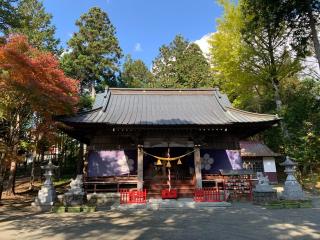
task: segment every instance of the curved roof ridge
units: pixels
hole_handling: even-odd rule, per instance
[[[104,93],[100,93],[96,98],[91,110],[80,112],[74,117],[67,118],[69,122],[101,123],[119,125],[124,124],[129,125],[225,125],[241,123],[257,123],[270,122],[270,126],[281,119],[275,115],[255,113],[240,110],[232,107],[226,95],[220,92],[218,88],[204,89],[169,89],[169,94],[167,89],[150,89],[149,92],[144,89],[130,89],[122,88],[117,92],[119,88],[106,88]]]
[[[107,88],[110,89],[112,92],[112,90],[127,91],[219,91],[219,89],[215,87],[216,88]]]
[[[281,119],[276,115],[272,114],[267,114],[259,113],[251,112],[239,109],[232,107],[226,107],[226,108],[231,110],[236,111],[247,114],[257,116],[274,116],[276,120],[277,119]]]

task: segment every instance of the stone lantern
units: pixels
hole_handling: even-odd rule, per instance
[[[303,200],[305,197],[304,193],[301,186],[295,177],[294,174],[296,171],[296,167],[297,163],[294,162],[287,156],[285,161],[279,165],[286,167],[285,168],[284,172],[288,175],[287,176],[284,187],[283,198],[287,200]]]
[[[44,177],[45,175],[45,181],[38,193],[38,195],[35,199],[35,201],[31,205],[37,207],[41,210],[49,210],[54,203],[56,199],[56,193],[53,182],[52,183],[53,170],[58,168],[58,166],[53,165],[51,159],[50,159],[48,164],[40,167],[45,170]]]

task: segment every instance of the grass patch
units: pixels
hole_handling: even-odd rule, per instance
[[[67,212],[70,213],[77,213],[81,212],[82,208],[81,210],[81,206],[69,206],[71,207],[67,207]]]
[[[54,179],[53,182],[56,187],[59,186],[65,185],[70,183],[71,182],[71,178],[73,177],[70,176],[65,176],[63,177],[58,179]]]
[[[53,206],[52,208],[52,212],[57,213],[65,213],[66,212],[66,208],[63,206]]]
[[[87,205],[77,206],[70,206],[66,207],[62,205],[56,205],[52,207],[51,211],[54,213],[66,213],[64,212],[73,213],[78,213],[82,212],[87,213],[91,213],[96,211],[96,206]]]
[[[91,213],[96,211],[96,206],[88,206],[86,205],[82,207],[82,211],[87,213]]]
[[[293,208],[312,208],[312,201],[310,200],[279,200],[275,201],[272,201],[266,204],[266,208],[272,209],[276,209]]]

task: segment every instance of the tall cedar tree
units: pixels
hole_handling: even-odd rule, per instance
[[[0,32],[3,33],[7,32],[11,27],[16,27],[18,24],[18,20],[19,18],[16,9],[13,4],[17,2],[17,0],[0,0]]]
[[[313,47],[318,64],[320,70],[320,47],[318,30],[319,26],[320,10],[320,0],[292,0],[288,1],[282,0],[280,5],[282,9],[285,14],[285,20],[288,20],[289,26],[293,32],[293,47],[304,47],[304,54],[308,54],[310,47],[312,41]],[[267,4],[275,4],[271,1],[268,1]]]
[[[124,86],[133,88],[137,88],[152,87],[153,85],[153,76],[146,66],[142,60],[133,60],[129,54],[125,59],[125,61],[123,65],[123,69],[121,74],[121,78],[124,85]]]
[[[160,53],[154,61],[152,71],[156,80],[155,87],[176,88],[190,88],[207,87],[212,84],[209,64],[198,45],[191,43],[185,39],[181,35],[177,35],[174,39],[168,46],[164,45],[159,49]]]
[[[112,86],[117,85],[117,74],[119,71],[119,61],[122,56],[122,52],[116,35],[116,31],[109,18],[106,12],[97,7],[92,7],[89,12],[82,15],[79,20],[76,21],[76,25],[79,27],[79,31],[69,40],[68,45],[70,47],[70,51],[64,54],[62,59],[61,64],[67,75],[80,80],[81,93],[86,88],[95,87],[99,92],[105,85]]]
[[[14,186],[16,166],[21,139],[23,136],[23,129],[27,126],[31,126],[33,137],[39,139],[43,136],[49,135],[55,128],[52,118],[53,115],[65,114],[74,112],[78,101],[78,82],[65,76],[62,70],[59,69],[59,61],[50,53],[40,51],[30,46],[25,36],[19,35],[13,35],[8,38],[6,43],[0,47],[0,88],[2,91],[0,93],[0,109],[1,117],[0,122],[1,130],[7,150],[5,158],[7,161],[3,159],[0,168],[4,167],[4,162],[10,162],[10,177],[8,183],[10,189],[14,194]],[[38,121],[33,121],[33,115],[37,116]],[[29,123],[32,118],[32,124]]]
[[[59,40],[55,38],[55,32],[56,28],[51,23],[52,15],[47,13],[46,12],[42,2],[37,0],[20,0],[17,9],[19,16],[19,23],[18,27],[13,27],[9,32],[14,33],[22,34],[28,37],[29,42],[32,46],[41,50],[49,51],[58,54],[62,51],[58,48]]]
[[[289,152],[301,165],[303,167],[302,172],[304,174],[311,172],[320,166],[320,161],[319,157],[320,151],[320,106],[319,102],[320,90],[320,84],[318,81],[310,79],[302,79],[304,80],[291,81],[287,83],[283,90],[284,101],[287,105],[284,112],[284,120],[291,135],[290,141],[287,142]],[[274,136],[270,136],[270,140],[274,142]]]

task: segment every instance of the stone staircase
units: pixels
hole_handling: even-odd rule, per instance
[[[178,193],[178,198],[192,198],[194,193],[195,186],[193,180],[191,179],[186,179],[184,180],[172,180],[171,183],[171,187],[172,189],[176,189]],[[164,189],[168,189],[168,186],[167,181],[163,180],[157,181],[149,180],[145,180],[144,182],[144,186],[147,190],[147,195],[149,199],[157,199],[161,198],[161,191]]]

